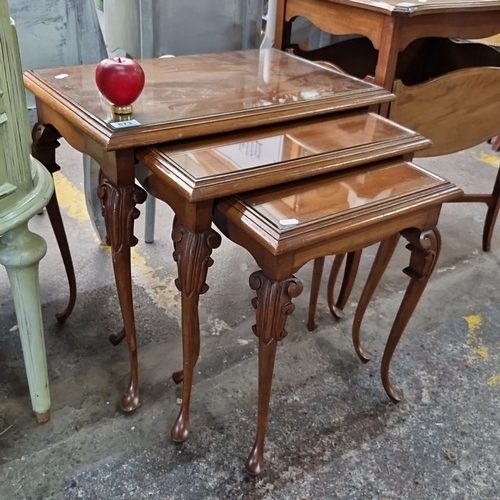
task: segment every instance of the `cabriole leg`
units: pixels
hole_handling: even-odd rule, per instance
[[[336,319],[342,319],[344,315],[343,311],[352,291],[357,274],[362,253],[362,249],[348,253],[340,292],[337,301],[335,301],[334,294],[335,285],[345,254],[336,255],[334,261],[329,278],[327,289],[327,298],[328,306],[332,315]]]
[[[209,288],[205,281],[207,276],[208,268],[214,263],[210,256],[213,249],[218,248],[221,242],[221,236],[211,229],[205,231],[201,233],[193,233],[175,220],[172,234],[175,250],[173,256],[178,268],[178,279],[174,282],[181,293],[182,321],[183,356],[183,370],[174,374],[173,378],[178,383],[183,380],[183,391],[181,408],[178,416],[171,430],[171,437],[174,442],[182,442],[187,439],[189,431],[189,419],[190,401],[193,379],[194,369],[199,356],[200,346],[200,332],[198,307],[200,295],[206,293]]]
[[[127,412],[135,410],[140,405],[139,396],[138,361],[136,331],[132,290],[131,267],[131,247],[137,245],[137,240],[133,234],[134,220],[138,218],[140,212],[134,205],[145,202],[146,194],[142,189],[135,185],[116,187],[104,178],[97,193],[102,204],[102,212],[106,225],[107,241],[112,250],[112,259],[117,290],[130,357],[130,381],[121,401],[121,408]]]
[[[75,273],[70,250],[55,191],[54,191],[46,209],[59,247],[69,284],[70,297],[65,310],[55,315],[59,322],[63,322],[68,318],[72,311],[76,302],[76,297],[77,293]],[[52,126],[46,126],[40,123],[36,123],[32,131],[32,153],[33,157],[39,160],[52,175],[61,169],[56,161],[56,149],[60,146],[58,139],[61,137],[58,131]]]
[[[276,348],[276,343],[288,334],[285,328],[287,316],[291,314],[295,307],[292,303],[292,298],[298,297],[302,291],[303,285],[297,278],[293,277],[279,281],[270,280],[261,270],[252,274],[249,281],[251,289],[256,291],[257,297],[252,300],[252,304],[256,311],[256,323],[253,327],[253,332],[259,339],[259,380],[257,432],[254,444],[246,462],[245,467],[248,473],[254,477],[262,471],[264,460],[264,445],[268,416]]]
[[[316,314],[317,304],[320,288],[325,259],[325,257],[321,257],[314,260],[313,274],[312,278],[311,287],[308,316],[307,327],[310,332],[314,331],[318,326],[316,319]]]
[[[363,318],[374,292],[390,261],[400,238],[399,232],[394,235],[388,238],[380,243],[379,247],[367,280],[360,298],[356,311],[353,323],[352,332],[352,339],[355,350],[362,362],[368,362],[372,356],[363,346],[360,339],[360,331]]]
[[[413,228],[400,233],[410,242],[406,247],[411,253],[409,266],[403,272],[411,278],[390,332],[383,356],[381,370],[382,381],[385,389],[391,400],[396,403],[403,399],[400,391],[391,384],[389,371],[391,360],[407,324],[424,290],[437,262],[441,246],[441,238],[437,229],[423,231]]]

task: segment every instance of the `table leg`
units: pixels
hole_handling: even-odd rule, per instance
[[[55,190],[46,208],[61,254],[69,283],[70,295],[68,304],[63,312],[56,314],[56,318],[62,322],[68,318],[72,311],[76,302],[76,279],[70,250],[61,215],[57,199]],[[32,153],[33,157],[40,161],[51,174],[61,169],[56,162],[56,149],[60,145],[58,140],[61,136],[55,128],[36,123],[32,131]]]
[[[252,300],[252,304],[256,311],[256,323],[253,327],[253,332],[259,339],[259,377],[258,410],[257,432],[254,444],[246,462],[245,467],[248,473],[254,477],[262,471],[264,460],[264,444],[268,417],[273,373],[277,342],[283,339],[287,334],[285,327],[287,316],[293,313],[295,307],[292,303],[292,298],[298,297],[302,291],[303,285],[297,278],[293,277],[279,281],[271,280],[261,270],[251,274],[249,282],[251,289],[256,291],[257,297]]]
[[[39,262],[46,253],[46,244],[42,237],[29,231],[27,223],[23,223],[0,237],[0,264],[6,267],[12,290],[17,320],[18,324],[33,410],[39,423],[46,422],[50,419],[50,398],[49,385],[44,338],[44,331],[40,301],[39,272]]]
[[[116,187],[107,179],[103,179],[98,191],[99,198],[102,204],[102,211],[105,221],[108,244],[111,246],[114,271],[118,295],[129,351],[131,370],[129,384],[121,400],[121,408],[127,412],[135,410],[139,405],[139,391],[137,345],[132,290],[131,267],[131,247],[136,245],[138,240],[133,235],[134,220],[139,216],[139,211],[134,205],[142,203],[146,200],[146,192],[136,185]]]
[[[497,174],[492,194],[494,198],[493,202],[488,205],[487,213],[484,225],[483,234],[483,250],[488,252],[491,248],[491,242],[495,225],[500,207],[500,169]]]
[[[327,287],[327,302],[329,309],[331,313],[334,318],[339,319],[342,317],[342,311],[337,311],[335,307],[334,293],[334,289],[335,283],[346,255],[345,253],[335,255],[330,272]]]
[[[186,227],[175,220],[172,235],[175,250],[173,256],[178,268],[178,279],[174,282],[181,293],[182,321],[183,356],[183,373],[177,372],[172,376],[177,383],[183,380],[183,391],[181,409],[171,431],[172,440],[176,442],[182,442],[187,439],[189,431],[189,411],[194,369],[199,356],[200,344],[200,332],[198,307],[200,295],[206,293],[209,288],[205,281],[207,276],[208,268],[214,263],[210,256],[213,249],[218,248],[221,242],[221,236],[211,229],[198,233],[192,232]]]
[[[334,264],[333,264],[330,275],[327,288],[327,300],[330,311],[332,315],[335,319],[342,319],[344,315],[343,310],[351,294],[357,274],[362,253],[362,250],[347,253],[347,258],[345,268],[344,275],[340,292],[337,301],[334,300],[334,289],[336,280],[345,254],[335,256]]]
[[[334,288],[341,266],[346,254],[340,254],[336,255],[331,270],[327,290],[327,300],[330,311],[334,318],[339,319],[343,318],[343,310],[351,293],[356,277],[362,252],[362,250],[348,253],[341,291],[336,303],[334,299]],[[325,258],[319,258],[314,260],[313,276],[312,278],[307,327],[309,331],[314,331],[318,325],[315,319],[316,309],[324,263]]]
[[[316,316],[316,311],[321,282],[325,259],[325,257],[321,257],[314,260],[313,274],[312,278],[311,287],[308,317],[307,326],[308,330],[312,332],[318,327],[315,316]]]
[[[355,350],[362,362],[369,362],[371,355],[363,346],[360,340],[360,334],[361,324],[366,310],[370,302],[374,292],[390,261],[400,238],[400,233],[394,235],[384,240],[380,244],[369,275],[363,290],[357,307],[353,323],[352,332],[352,339]]]
[[[410,277],[410,281],[391,329],[382,360],[381,373],[383,385],[390,399],[397,404],[402,398],[400,391],[391,384],[389,372],[391,360],[401,337],[408,322],[424,290],[437,262],[441,246],[441,238],[437,229],[423,231],[413,228],[400,233],[410,242],[406,247],[411,253],[409,266],[403,272]]]
[[[387,90],[392,91],[396,70],[400,47],[399,40],[399,35],[401,27],[400,21],[396,18],[388,16],[384,22],[382,33],[382,38],[380,46],[374,78],[374,83],[381,86]],[[380,115],[387,117],[389,112],[389,103],[384,103],[380,105],[379,112]]]

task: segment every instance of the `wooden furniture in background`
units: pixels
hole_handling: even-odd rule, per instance
[[[413,42],[430,37],[465,39],[478,39],[497,35],[500,24],[500,0],[457,1],[447,0],[430,0],[426,2],[404,3],[392,0],[383,3],[372,0],[278,0],[276,43],[278,48],[285,49],[290,46],[290,29],[293,18],[303,16],[328,33],[337,34],[361,34],[371,42],[371,46],[363,39],[341,42],[330,60],[349,73],[359,76],[374,63],[372,74],[374,83],[401,95],[402,101],[407,92],[418,93],[419,101],[427,104],[417,109],[419,117],[416,130],[424,135],[429,126],[440,132],[429,139],[434,141],[454,139],[444,148],[435,150],[435,155],[465,149],[498,134],[498,107],[495,103],[500,102],[499,58],[495,50],[483,44],[479,57],[462,58],[458,55],[452,59],[441,58],[442,67],[436,80],[426,81],[432,74],[419,83],[426,83],[412,92],[395,83],[401,68],[401,57],[405,50],[412,52]],[[500,206],[500,174],[490,194],[467,194],[456,202],[484,202],[488,208],[483,234],[483,250],[489,250],[491,243],[491,237]],[[382,105],[380,111],[382,115],[390,117],[411,128],[414,123],[412,109],[405,110],[396,98],[397,113],[393,116],[389,105]],[[440,51],[440,46],[423,56],[417,54],[406,59],[412,66],[421,68],[425,73]],[[328,59],[328,51],[322,50],[321,59]],[[343,67],[343,61],[354,60],[349,67]],[[456,54],[470,50],[464,43],[463,51],[455,50]],[[435,119],[436,111],[440,116],[440,122]],[[302,56],[308,57],[306,52],[300,52]],[[444,101],[439,98],[446,96]]]
[[[419,152],[416,156],[435,156],[459,151],[480,143],[497,134],[500,96],[500,52],[482,43],[462,43],[448,39],[478,39],[498,34],[500,24],[500,0],[463,1],[435,0],[402,3],[395,0],[381,3],[371,0],[278,0],[276,42],[279,49],[288,49],[305,58],[327,60],[337,65],[347,72],[361,78],[369,77],[371,81],[393,92],[396,97],[395,101],[381,105],[379,112],[397,122],[421,133],[433,142],[433,148]],[[338,43],[330,47],[308,51],[290,44],[291,23],[297,16],[303,16],[325,31],[332,34],[358,34],[364,37]],[[354,283],[360,256],[358,252],[349,256],[342,288],[338,298],[334,298],[333,287],[344,257],[336,257],[328,285],[328,301],[331,312],[336,317],[340,317]],[[452,202],[477,202],[487,204],[487,213],[483,231],[482,244],[485,251],[490,249],[492,236],[500,207],[500,171],[490,194],[465,194]],[[313,294],[317,296],[322,263],[318,262]],[[309,325],[312,330],[315,326],[315,320],[310,318]],[[311,300],[311,316],[315,307],[315,300]]]
[[[50,398],[39,287],[38,264],[46,252],[46,244],[43,238],[27,229],[29,220],[48,204],[54,189],[51,175],[41,164],[29,155],[29,124],[15,24],[10,20],[7,0],[0,0],[0,46],[2,53],[0,69],[0,264],[6,268],[12,291],[30,392],[32,407],[38,422],[47,422],[50,418]]]
[[[475,41],[481,43],[496,49],[496,50],[500,50],[500,32],[499,34],[489,37],[477,40]],[[500,151],[500,135],[497,135],[497,137],[490,141],[493,144],[491,148],[495,151]]]

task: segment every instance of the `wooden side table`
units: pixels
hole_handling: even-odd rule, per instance
[[[181,290],[183,350],[183,370],[173,374],[175,383],[184,382],[181,409],[171,432],[172,439],[177,442],[186,440],[189,432],[189,412],[193,375],[200,349],[200,332],[198,314],[198,297],[209,289],[205,282],[208,269],[212,264],[211,251],[220,245],[220,237],[211,228],[215,203],[219,198],[288,182],[297,181],[341,170],[345,170],[390,159],[412,158],[413,152],[430,144],[422,137],[379,116],[364,111],[281,124],[254,130],[190,141],[179,144],[145,147],[137,153],[142,163],[137,166],[137,178],[148,192],[170,205],[176,214],[172,234],[179,277],[175,284]],[[385,192],[393,190],[389,184]],[[260,237],[267,238],[265,230]]]
[[[389,373],[391,359],[403,332],[435,266],[440,251],[440,237],[436,227],[442,204],[461,194],[460,190],[448,182],[406,162],[398,161],[364,167],[317,178],[224,199],[216,205],[215,221],[219,229],[232,241],[246,248],[252,255],[261,269],[250,276],[250,286],[257,294],[252,303],[256,311],[256,323],[252,328],[259,341],[259,388],[257,430],[255,442],[246,463],[246,470],[252,475],[260,474],[263,466],[264,444],[277,342],[287,335],[285,327],[287,317],[295,310],[291,300],[301,294],[303,284],[293,275],[308,261],[326,255],[360,249],[385,239],[383,246],[392,246],[399,237],[399,232],[409,241],[410,265],[404,271],[411,279],[389,335],[382,361],[381,372],[383,384],[388,395],[394,401],[400,401],[400,392],[391,384]],[[384,272],[380,260],[374,270]],[[360,349],[359,336],[355,341],[356,351]],[[185,351],[185,356],[194,357],[193,351]]]
[[[124,327],[120,334],[112,336],[112,342],[117,343],[127,337],[132,375],[121,402],[122,410],[131,411],[139,406],[138,360],[131,280],[130,248],[138,242],[133,235],[134,220],[139,214],[136,205],[145,201],[145,193],[135,183],[135,167],[138,149],[145,146],[314,117],[376,105],[392,99],[391,94],[377,86],[349,77],[273,49],[233,52],[141,61],[146,77],[146,84],[142,95],[134,105],[133,121],[122,121],[111,113],[109,104],[99,94],[95,84],[95,65],[25,72],[25,85],[36,97],[38,117],[33,152],[49,170],[57,168],[55,151],[61,136],[76,149],[94,158],[100,165],[103,179],[99,191],[109,242],[112,248],[112,259]],[[210,235],[213,202],[215,198],[235,191],[223,192],[218,182],[208,196],[188,195],[190,178],[183,172],[179,172],[179,188],[172,193],[172,206],[182,217],[185,237],[175,243],[184,249],[186,257],[179,261],[179,279],[184,283],[182,293],[184,308],[183,329],[197,328],[197,296],[205,290],[203,284],[210,253],[216,242]],[[415,144],[426,144],[421,137],[400,129],[396,135],[405,137],[393,151],[411,152]],[[247,189],[282,182],[283,177],[273,174],[264,175],[265,168],[255,174],[261,181],[250,180]],[[296,175],[291,167],[288,174],[292,177],[311,175],[303,165]],[[249,172],[241,171],[239,185]],[[383,146],[374,155],[382,155]],[[200,185],[211,180],[199,179]],[[389,144],[385,154],[392,150]],[[151,158],[158,154],[150,151]]]
[[[413,41],[425,37],[439,37],[469,39],[484,38],[498,33],[500,24],[500,0],[461,1],[457,0],[431,0],[424,2],[400,2],[396,0],[381,2],[374,0],[277,0],[276,47],[283,49],[290,45],[291,22],[298,16],[305,17],[318,27],[328,33],[341,35],[356,34],[365,35],[372,43],[374,48],[379,51],[376,70],[374,77],[376,83],[388,89],[392,88],[396,69],[398,54]]]

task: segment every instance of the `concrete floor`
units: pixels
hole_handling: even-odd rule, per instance
[[[289,335],[280,345],[277,357],[264,473],[256,481],[243,473],[243,465],[254,438],[257,379],[256,339],[252,335],[253,312],[247,276],[257,267],[247,253],[226,241],[214,253],[215,264],[209,271],[210,290],[201,300],[202,354],[197,368],[192,409],[192,432],[187,443],[178,447],[169,440],[169,429],[177,414],[180,392],[169,375],[181,366],[181,341],[179,323],[179,296],[173,283],[175,273],[169,232],[173,215],[167,206],[158,205],[157,240],[152,246],[140,241],[132,257],[141,372],[142,406],[134,415],[123,415],[117,406],[127,379],[128,359],[125,344],[113,348],[106,338],[121,327],[108,250],[98,245],[84,207],[81,156],[65,146],[59,154],[64,174],[56,176],[57,188],[76,267],[79,292],[76,310],[64,326],[58,325],[53,315],[65,305],[67,287],[62,264],[46,215],[37,217],[30,226],[48,240],[49,250],[41,265],[41,283],[52,400],[52,420],[39,426],[32,415],[12,300],[4,271],[0,268],[0,496],[1,500],[34,499],[352,499],[497,499],[500,480],[500,352],[499,309],[500,229],[495,236],[491,253],[480,251],[484,205],[447,205],[441,218],[443,249],[438,267],[396,353],[393,363],[393,380],[404,390],[405,400],[398,405],[390,404],[379,379],[381,350],[408,279],[401,273],[409,254],[399,247],[365,320],[364,337],[375,358],[365,366],[359,362],[349,340],[355,301],[348,305],[345,321],[334,323],[321,297],[318,332],[308,334],[305,323],[311,266],[298,273],[306,287],[288,324]],[[422,160],[418,163],[454,181],[468,192],[490,191],[499,159],[486,144],[469,151],[436,160]],[[366,276],[374,250],[366,251],[360,277]],[[136,233],[143,241],[143,220],[138,221]],[[363,282],[360,278],[352,297],[356,300]]]

